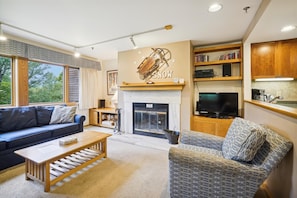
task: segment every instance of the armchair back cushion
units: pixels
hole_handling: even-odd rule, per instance
[[[261,146],[262,146],[265,140],[266,135],[263,128],[258,124],[252,122],[241,118],[235,118],[232,123],[228,130],[227,134],[223,143],[222,149],[223,155],[226,159],[230,159],[240,161],[248,162],[252,160]]]

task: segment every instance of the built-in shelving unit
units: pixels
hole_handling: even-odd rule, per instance
[[[222,91],[219,88],[223,81],[230,81],[225,83],[224,84],[224,88],[223,92],[229,88],[228,85],[232,91],[237,90],[241,93],[241,88],[237,89],[243,85],[241,85],[243,78],[243,73],[242,58],[243,52],[241,43],[232,43],[223,45],[203,47],[194,47],[193,52],[194,64],[193,62],[194,70],[193,81],[197,89],[195,88],[194,92],[195,97],[197,97],[201,90],[217,90],[218,92]],[[219,118],[210,118],[197,115],[193,115],[191,119],[191,130],[204,132],[223,137],[225,136],[227,132],[229,127],[233,120],[232,118],[223,119]],[[214,75],[210,77],[208,76],[198,76],[194,74],[198,71],[196,70],[212,70]],[[242,104],[241,97],[239,97],[239,104]],[[226,72],[226,68],[223,68],[227,65],[229,72]],[[195,104],[196,102],[197,98],[194,99]],[[196,107],[196,104],[193,106]]]
[[[242,43],[232,44],[218,46],[206,47],[201,47],[194,48],[194,64],[195,70],[213,69],[215,75],[212,77],[200,78],[194,78],[194,82],[207,81],[242,80]],[[224,76],[222,71],[224,64],[231,64],[231,75]]]

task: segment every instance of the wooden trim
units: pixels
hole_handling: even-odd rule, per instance
[[[17,92],[18,90],[16,105],[19,106],[25,106],[29,104],[29,97],[28,78],[28,59],[22,58],[18,58],[17,60],[18,66],[17,64],[16,70],[18,71],[17,74],[19,76],[16,76],[18,80],[17,81]]]
[[[278,113],[291,117],[295,118],[296,120],[297,116],[297,109],[295,108],[288,107],[275,104],[265,102],[254,100],[246,100],[243,102],[245,102],[261,107],[275,112]]]
[[[148,91],[165,90],[182,90],[185,85],[185,83],[164,82],[156,82],[152,84],[142,83],[130,83],[122,82],[124,83],[120,86],[120,90],[127,91]]]

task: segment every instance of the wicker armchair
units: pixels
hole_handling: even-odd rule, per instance
[[[213,197],[245,197],[249,198],[253,197],[263,182],[268,176],[274,167],[276,167],[292,147],[292,143],[283,137],[269,129],[265,129],[265,141],[259,149],[251,161],[247,162],[229,159],[226,159],[223,154],[222,149],[225,138],[220,137],[198,132],[188,131],[184,131],[180,134],[179,145],[176,147],[171,147],[169,153],[170,187],[170,195],[172,198]]]

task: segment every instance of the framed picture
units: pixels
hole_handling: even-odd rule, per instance
[[[117,88],[117,84],[118,72],[117,70],[110,70],[108,71],[107,72],[107,94],[110,95],[114,95]]]

